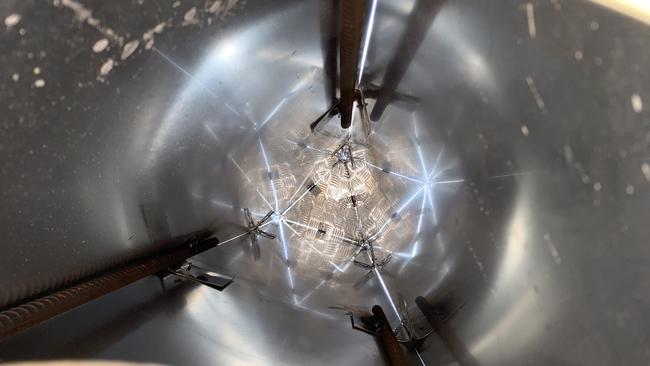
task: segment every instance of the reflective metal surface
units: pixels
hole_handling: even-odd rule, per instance
[[[406,320],[418,338],[432,329],[414,303],[422,295],[444,316],[455,340],[481,365],[644,364],[650,360],[647,313],[650,253],[647,249],[650,171],[649,60],[650,31],[644,23],[591,2],[539,1],[441,1],[435,11],[420,12],[422,1],[377,1],[361,79],[370,112],[382,98],[389,101],[366,140],[357,109],[351,130],[342,130],[337,116],[312,132],[309,125],[332,105],[331,45],[335,8],[325,1],[249,1],[113,2],[60,0],[51,2],[11,1],[0,4],[6,28],[0,33],[3,123],[0,129],[3,245],[0,260],[0,306],[163,246],[167,238],[211,226],[224,244],[194,260],[201,266],[236,278],[221,294],[206,287],[190,291],[197,303],[210,304],[193,311],[189,300],[167,316],[152,318],[146,331],[127,329],[115,338],[125,346],[83,355],[180,364],[250,363],[301,364],[307,359],[326,364],[381,364],[379,348],[368,335],[352,330],[340,309],[367,309],[381,304],[394,328]],[[445,342],[432,333],[411,357],[415,363],[450,364],[455,361]],[[174,330],[184,334],[186,353],[179,354],[135,346],[153,339],[161,345]],[[31,358],[17,344],[39,339],[36,331],[0,348],[5,359]],[[263,230],[277,238],[245,234],[251,223],[243,213],[248,208],[254,221],[273,211]],[[283,333],[302,335],[305,345],[294,339],[282,352],[266,349]],[[378,262],[390,260],[371,271],[352,262],[374,263],[362,246],[371,242]],[[230,359],[210,353],[227,335]],[[257,329],[253,348],[241,334],[241,323]],[[224,327],[205,327],[199,320],[217,313]],[[321,316],[318,326],[296,327],[297,320],[302,319]],[[40,357],[65,357],[74,353],[63,348]],[[321,322],[337,329],[321,337]],[[264,298],[278,306],[254,306]],[[173,300],[169,293],[154,303]]]

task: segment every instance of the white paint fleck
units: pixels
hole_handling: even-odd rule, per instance
[[[208,9],[208,12],[214,14],[218,13],[221,9],[222,1],[220,0],[218,0],[213,3],[212,3]]]
[[[102,25],[100,20],[97,19],[92,16],[92,11],[86,7],[82,4],[75,0],[60,0],[60,3],[67,8],[73,11],[78,21],[87,23],[89,25],[106,37],[121,45],[124,41],[123,37],[119,36],[116,32],[109,28]]]
[[[109,43],[108,39],[104,38],[103,38],[94,43],[92,49],[95,53],[99,53],[103,51],[108,47]]]
[[[536,36],[536,29],[534,13],[534,7],[532,3],[528,2],[526,5],[527,18],[528,26],[529,37],[534,40]]]
[[[100,75],[104,76],[108,74],[112,69],[114,65],[114,63],[113,59],[108,59],[100,68]]]
[[[12,76],[12,80],[15,82],[19,81],[20,77],[21,76],[17,73],[14,73]]]
[[[581,61],[583,58],[583,52],[581,50],[577,50],[574,52],[574,56],[576,60]]]
[[[549,234],[547,233],[545,234],[544,235],[544,239],[551,254],[551,255],[556,263],[557,265],[561,264],[562,260],[556,247],[552,241]]]
[[[161,22],[153,28],[144,32],[142,37],[144,42],[145,42],[145,49],[151,49],[154,45],[155,39],[155,34],[159,34],[162,33],[167,24],[166,22]]]
[[[602,187],[602,184],[599,182],[595,182],[593,185],[593,187],[594,191],[598,192],[601,191]]]
[[[237,5],[238,1],[234,0],[230,0],[226,1],[222,0],[216,0],[212,3],[206,2],[205,8],[207,12],[213,15],[222,17],[227,15],[229,11]],[[212,19],[213,18],[208,18],[208,24]]]
[[[180,6],[181,4],[181,2],[180,1],[176,1],[172,4],[172,8],[176,8]]]
[[[196,7],[192,7],[192,8],[188,10],[185,14],[183,18],[184,19],[182,24],[183,26],[196,24],[200,23],[197,17],[197,11]]]
[[[644,162],[641,166],[641,170],[646,180],[646,181],[650,183],[650,164]]]
[[[34,81],[34,86],[38,88],[41,88],[45,86],[45,80],[43,79],[38,79]]]
[[[139,45],[139,41],[137,40],[132,40],[124,45],[121,55],[121,59],[124,60],[128,58],[129,56],[135,52]]]
[[[61,2],[63,6],[67,7],[75,13],[75,15],[79,21],[84,22],[91,18],[92,18],[92,11],[87,8],[82,4],[74,0],[62,0]]]
[[[635,189],[633,185],[629,184],[626,187],[626,193],[629,195],[633,195],[635,193]]]
[[[33,72],[35,75],[39,75],[41,72],[41,71],[40,67],[35,67],[33,68]]]
[[[529,76],[526,77],[526,82],[532,95],[533,96],[538,107],[545,115],[546,111],[545,104],[539,92],[536,87],[533,79]]]
[[[641,98],[639,94],[636,93],[632,95],[631,100],[631,104],[634,111],[634,112],[639,113],[643,110],[643,103]]]
[[[590,29],[593,31],[597,31],[599,28],[599,23],[595,21],[591,21],[590,24]]]
[[[526,125],[522,125],[521,128],[521,133],[525,136],[529,136],[529,130],[527,126]]]
[[[5,16],[4,23],[8,30],[9,29],[10,29],[16,25],[21,21],[21,16],[18,14],[14,13],[6,17]]]

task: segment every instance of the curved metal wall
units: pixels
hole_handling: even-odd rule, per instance
[[[387,223],[375,245],[392,255],[381,280],[348,263],[354,250],[329,236],[321,237],[311,224],[328,223],[327,233],[347,237],[358,229],[333,222],[350,223],[350,206],[310,194],[285,217],[276,219],[267,229],[281,237],[275,240],[259,239],[259,258],[246,240],[235,240],[199,258],[200,264],[234,275],[254,288],[258,296],[329,315],[382,304],[394,326],[406,313],[419,334],[430,329],[413,300],[424,295],[448,320],[458,342],[483,365],[648,363],[645,313],[648,254],[646,247],[650,171],[648,93],[649,30],[645,24],[590,2],[446,1],[379,1],[361,84],[370,92],[369,110],[383,99],[389,101],[366,144],[353,147],[370,165],[359,165],[368,199],[362,202],[363,227],[370,232]],[[243,232],[245,206],[258,215],[290,205],[292,196],[321,176],[316,173],[345,135],[335,118],[313,135],[308,126],[331,103],[331,33],[334,17],[329,2],[200,1],[111,3],[102,1],[63,0],[50,2],[19,1],[0,4],[6,27],[0,34],[2,121],[0,128],[3,243],[0,259],[0,306],[166,245],[171,237],[212,226],[223,241]],[[423,343],[422,360],[428,364],[445,364],[454,358],[435,333]],[[336,184],[329,176],[323,194]]]

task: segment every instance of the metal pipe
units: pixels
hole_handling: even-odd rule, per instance
[[[382,309],[378,304],[372,307],[372,312],[379,324],[379,332],[383,343],[387,351],[391,366],[406,366],[407,364],[406,359],[402,350]]]
[[[433,329],[438,335],[451,353],[461,366],[479,366],[478,362],[451,328],[447,324],[444,320],[436,311],[433,307],[424,297],[419,296],[414,300],[428,321]]]
[[[359,57],[366,4],[366,0],[347,0],[340,3],[340,36],[339,54],[340,62],[340,70],[339,85],[341,96],[341,125],[344,129],[351,126],[352,110],[355,94]]]
[[[53,293],[8,309],[0,312],[0,341],[4,339],[60,314],[114,291],[150,275],[154,274],[181,263],[186,259],[204,251],[215,247],[218,243],[217,238],[206,238],[202,236],[195,236],[183,245],[166,253],[156,255],[105,273],[73,286],[68,287]]]

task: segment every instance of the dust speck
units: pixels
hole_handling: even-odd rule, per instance
[[[113,59],[108,59],[100,68],[100,75],[102,75],[103,76],[108,74],[112,69],[114,65],[114,63]]]
[[[583,58],[583,52],[579,50],[577,50],[574,52],[574,56],[576,60],[581,61]]]
[[[21,21],[21,16],[18,14],[12,14],[4,18],[4,23],[7,28],[10,29],[16,25]]]
[[[172,4],[172,8],[176,8],[180,6],[181,4],[181,2],[180,1],[176,1]]]
[[[17,73],[14,73],[12,76],[12,80],[15,82],[19,81],[20,77],[21,76]]]
[[[628,184],[626,187],[626,193],[629,195],[633,195],[635,193],[635,189],[633,185]]]
[[[593,187],[594,191],[598,192],[601,191],[602,187],[602,184],[599,182],[595,182],[593,185]]]
[[[529,136],[529,132],[530,134],[528,127],[526,125],[522,125],[521,128],[521,133],[525,136]]]
[[[34,86],[37,88],[41,88],[45,86],[45,80],[43,79],[37,79],[36,81],[35,79]]]
[[[41,72],[41,71],[40,67],[35,67],[33,68],[33,72],[35,75],[39,75]]]
[[[594,59],[594,63],[599,66],[603,64],[603,60],[602,57],[598,56],[597,55]]]
[[[131,54],[133,54],[138,47],[139,46],[139,42],[138,40],[134,40],[125,44],[122,51],[121,58],[123,60],[127,59]]]
[[[563,148],[564,156],[567,164],[570,165],[573,163],[574,155],[572,150],[570,146],[568,145],[564,145]]]
[[[590,29],[593,31],[597,31],[599,28],[599,23],[595,21],[591,21],[590,24]]]
[[[635,94],[632,95],[631,100],[631,104],[634,111],[634,112],[639,113],[643,110],[643,103],[641,98],[640,95],[635,93]]]
[[[555,10],[557,11],[561,11],[562,9],[562,7],[558,0],[551,0],[551,4],[552,3]]]
[[[108,47],[109,43],[108,39],[104,38],[103,38],[99,40],[93,45],[92,49],[95,53],[99,53],[103,51]]]

